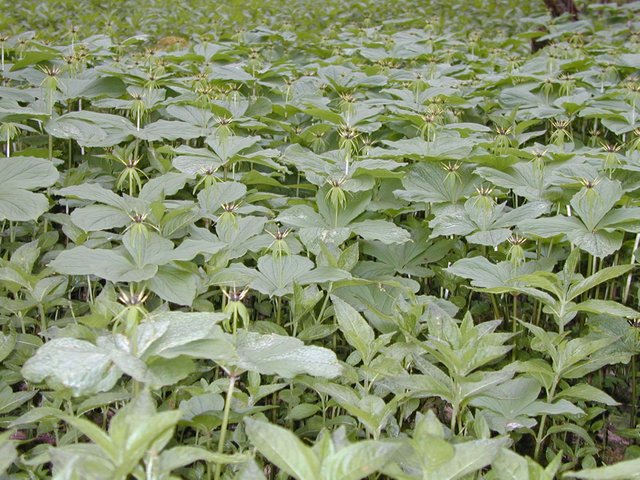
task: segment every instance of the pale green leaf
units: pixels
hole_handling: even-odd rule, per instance
[[[298,480],[320,480],[320,462],[314,452],[300,441],[293,433],[281,427],[265,422],[248,418],[244,418],[245,427],[248,438],[251,442],[265,458],[291,476]]]
[[[375,338],[374,332],[372,328],[364,318],[350,305],[343,300],[336,296],[332,296],[331,300],[334,306],[336,316],[340,329],[343,333],[347,342],[355,348],[361,355],[364,361],[368,361],[368,359],[372,344]]]
[[[22,374],[27,381],[38,382],[46,381],[53,389],[68,388],[75,397],[110,390],[122,374],[114,364],[111,358],[111,352],[86,341],[69,338],[56,338],[46,343],[36,351],[35,355],[27,360],[22,369]]]
[[[321,471],[323,480],[332,480],[336,479],[345,480],[359,480],[371,475],[393,459],[394,454],[398,451],[401,445],[396,443],[368,440],[364,440],[343,448],[323,461]]]
[[[158,467],[160,471],[167,473],[175,469],[183,467],[198,461],[202,461],[221,464],[230,464],[241,463],[251,458],[246,454],[227,454],[219,453],[193,446],[176,446],[162,452],[158,460]]]
[[[299,374],[304,374],[329,378],[334,378],[341,374],[342,368],[338,361],[334,352],[325,348],[314,346],[305,346],[303,342],[296,338],[273,334],[267,335],[261,335],[257,333],[242,331],[238,333],[236,346],[239,359],[235,362],[237,367],[267,375],[276,374],[282,377],[289,378]]]
[[[571,472],[565,473],[565,476],[571,478],[576,478],[584,480],[635,480],[640,479],[640,458],[636,458],[636,459],[624,461],[612,465],[591,469],[586,469],[579,472]]]

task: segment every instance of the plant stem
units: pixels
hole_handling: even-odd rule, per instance
[[[494,317],[495,319],[499,319],[500,317],[500,313],[498,305],[494,294],[488,294],[490,295],[494,313]]]
[[[218,444],[217,453],[222,454],[224,451],[224,447],[227,430],[229,416],[231,403],[233,395],[236,378],[235,374],[230,374],[229,381],[230,381],[225,400],[225,404],[219,440]],[[218,463],[216,466],[215,477],[214,475],[215,480],[219,480],[222,472],[222,464]]]
[[[332,290],[333,284],[331,281],[327,292],[316,322],[317,323],[321,323],[325,311],[328,305],[329,298]]]
[[[276,324],[280,326],[282,325],[281,314],[282,316],[282,309],[281,298],[279,297],[275,297],[276,315]]]
[[[95,304],[94,303],[94,297],[92,288],[92,284],[90,276],[91,275],[87,275],[87,285],[88,295],[88,299],[91,305]]]
[[[632,277],[632,273],[630,272],[627,277],[625,286],[622,299],[622,303],[625,304],[627,301],[630,290]],[[634,242],[634,246],[631,253],[630,258],[630,264],[634,264],[634,253],[638,248],[640,244],[640,233],[637,234]]]
[[[42,303],[39,303],[37,309],[38,307],[38,311],[40,319],[40,330],[41,332],[45,332],[48,328],[47,321],[44,309]]]
[[[514,335],[514,339],[517,332],[517,315],[518,297],[518,293],[513,296],[513,301],[512,324],[512,332]],[[517,353],[517,342],[515,342],[512,351],[512,361],[516,361]]]
[[[630,420],[630,428],[635,428],[637,420],[637,374],[636,359],[636,355],[633,355],[631,361],[631,390],[632,400]]]
[[[534,452],[534,460],[538,463],[544,440],[544,436],[547,418],[547,414],[543,414],[540,421],[540,425],[536,437],[536,444]],[[547,402],[551,403],[553,399],[559,378],[555,377],[553,383],[547,394]]]

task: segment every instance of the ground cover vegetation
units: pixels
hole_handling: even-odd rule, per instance
[[[640,325],[637,256],[640,241],[640,3],[577,4],[581,12],[552,18],[542,2],[493,1],[437,2],[363,0],[358,2],[138,2],[51,1],[39,3],[17,0],[3,10],[0,56],[0,477],[15,479],[296,479],[300,480],[417,479],[640,479],[637,370]]]

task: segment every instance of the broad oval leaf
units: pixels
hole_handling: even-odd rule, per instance
[[[269,423],[249,418],[244,418],[245,426],[247,435],[252,444],[272,463],[297,480],[320,480],[320,462],[313,450],[302,443],[294,434],[283,428]]]
[[[34,189],[53,185],[58,178],[59,174],[52,162],[34,157],[16,157],[12,158],[0,158],[0,210],[0,220],[19,221],[35,220],[49,209],[49,202],[43,194],[35,193],[28,191]]]
[[[25,379],[35,382],[45,381],[53,388],[68,388],[74,396],[87,395],[110,390],[123,373],[116,367],[111,358],[111,352],[86,341],[69,338],[56,338],[46,343],[36,351],[35,355],[27,360],[22,369],[22,373]]]
[[[401,445],[397,443],[369,440],[364,440],[348,446],[342,449],[328,458],[323,462],[321,471],[323,480],[339,479],[342,480],[358,480],[367,477],[383,467],[392,460],[395,453],[400,449]]]
[[[333,379],[342,373],[342,367],[338,361],[334,352],[323,347],[306,346],[300,339],[273,334],[263,335],[254,332],[240,331],[236,343],[237,360],[233,360],[232,363],[243,369],[268,375],[275,374],[285,378],[290,378],[300,374],[305,374]]]

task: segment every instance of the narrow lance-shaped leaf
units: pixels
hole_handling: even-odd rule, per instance
[[[331,299],[334,306],[337,321],[348,343],[354,347],[361,355],[365,363],[369,362],[369,357],[371,346],[375,338],[374,332],[370,325],[364,319],[354,308],[343,300],[336,296],[332,296]]]

